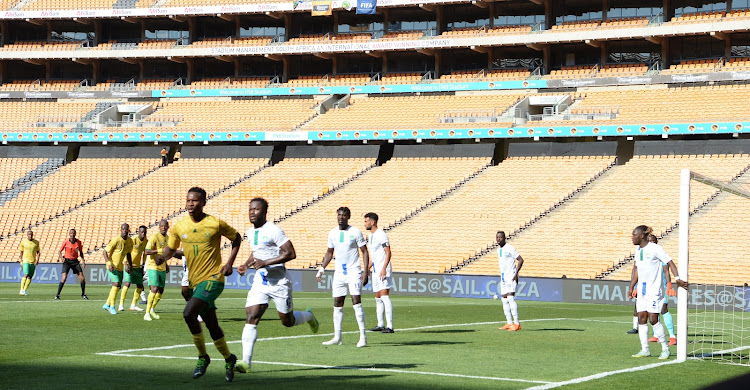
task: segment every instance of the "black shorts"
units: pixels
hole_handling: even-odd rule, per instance
[[[78,260],[65,259],[63,263],[62,270],[62,274],[66,274],[71,270],[72,270],[74,274],[78,275],[83,273],[80,263]]]

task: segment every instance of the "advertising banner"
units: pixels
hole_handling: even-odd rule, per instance
[[[375,14],[376,12],[377,0],[357,0],[357,5],[356,14]]]
[[[312,16],[331,16],[332,12],[331,1],[321,0],[316,0],[312,2],[312,10],[311,12]]]

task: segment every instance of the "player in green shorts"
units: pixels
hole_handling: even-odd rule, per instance
[[[144,290],[143,275],[142,258],[147,245],[146,234],[147,236],[147,227],[142,225],[138,229],[138,234],[133,240],[133,248],[131,253],[132,263],[132,270],[128,273],[124,273],[123,287],[121,291],[119,311],[124,311],[124,302],[129,288],[131,284],[136,284],[136,289],[129,310],[132,311],[144,311],[137,306],[139,295]]]
[[[166,273],[169,272],[169,266],[164,261],[157,265],[156,258],[160,256],[166,244],[169,225],[167,219],[162,219],[159,224],[159,231],[153,234],[149,239],[144,253],[148,256],[146,266],[150,291],[147,300],[147,308],[144,316],[144,320],[149,321],[153,319],[160,320],[160,316],[154,310],[161,298],[164,291],[166,277]],[[176,252],[175,256],[183,254],[180,250]]]
[[[120,229],[120,235],[112,239],[103,252],[104,257],[112,285],[107,301],[102,308],[112,314],[118,314],[115,305],[117,295],[121,287],[123,276],[123,271],[130,273],[132,270],[132,260],[131,253],[133,249],[133,242],[129,235],[130,229],[128,223],[123,223]]]
[[[23,268],[24,276],[21,281],[21,286],[19,295],[26,296],[27,294],[26,290],[30,284],[35,272],[36,265],[38,264],[40,256],[39,242],[33,238],[35,234],[30,230],[28,230],[26,239],[23,239],[20,245],[20,261]]]

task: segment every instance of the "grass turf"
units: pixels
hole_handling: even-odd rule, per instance
[[[196,381],[190,377],[197,355],[181,315],[184,304],[178,289],[168,289],[158,308],[162,320],[143,321],[143,314],[126,311],[114,316],[101,309],[110,287],[88,286],[89,301],[82,301],[77,284],[66,285],[60,301],[52,301],[57,285],[32,284],[27,297],[19,297],[16,284],[0,284],[0,324],[6,335],[0,339],[0,368],[3,373],[2,388],[104,388],[118,383],[131,388],[160,388],[261,386],[265,388],[310,389],[337,387],[371,389],[411,388],[416,389],[520,389],[663,362],[654,358],[636,359],[630,357],[640,349],[637,336],[623,333],[631,327],[632,307],[619,306],[518,301],[523,328],[519,333],[497,330],[504,322],[500,301],[487,300],[393,296],[395,334],[368,333],[368,348],[356,348],[357,326],[349,300],[345,306],[343,346],[321,346],[332,335],[332,299],[325,293],[295,293],[295,304],[298,311],[310,306],[320,321],[320,334],[312,335],[307,325],[285,329],[272,306],[260,323],[252,370],[247,374],[237,374],[234,384],[223,381],[223,361],[205,331],[212,362],[206,375]],[[658,383],[660,388],[698,389],[744,376],[745,384],[750,378],[750,368],[702,361],[689,361],[682,364],[669,364],[641,371],[622,373],[571,385],[565,388],[641,388],[648,383]],[[240,338],[244,324],[244,290],[225,290],[218,302],[220,321],[233,353],[241,357]],[[363,296],[368,328],[375,325],[375,305],[371,295]],[[661,347],[652,343],[652,355],[657,356]],[[135,350],[112,355],[100,354],[124,350]],[[169,349],[138,350],[179,345]]]

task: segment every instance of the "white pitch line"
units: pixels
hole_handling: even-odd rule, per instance
[[[625,373],[629,373],[651,369],[666,365],[675,364],[679,362],[676,360],[671,360],[669,361],[656,363],[630,368],[605,372],[577,378],[565,381],[545,384],[540,386],[534,386],[525,390],[542,390],[551,389],[573,384],[577,384],[599,379],[613,375]]]
[[[402,374],[452,377],[470,379],[475,379],[497,381],[503,381],[529,383],[548,384],[551,382],[545,381],[531,380],[511,378],[479,376],[433,372],[404,370],[394,369],[357,367],[310,364],[281,362],[253,361],[253,364],[262,364],[325,369],[349,370],[362,371],[368,371],[394,373]],[[129,354],[118,354],[113,356],[148,358],[174,359],[195,360],[195,357],[182,357],[155,355]]]

